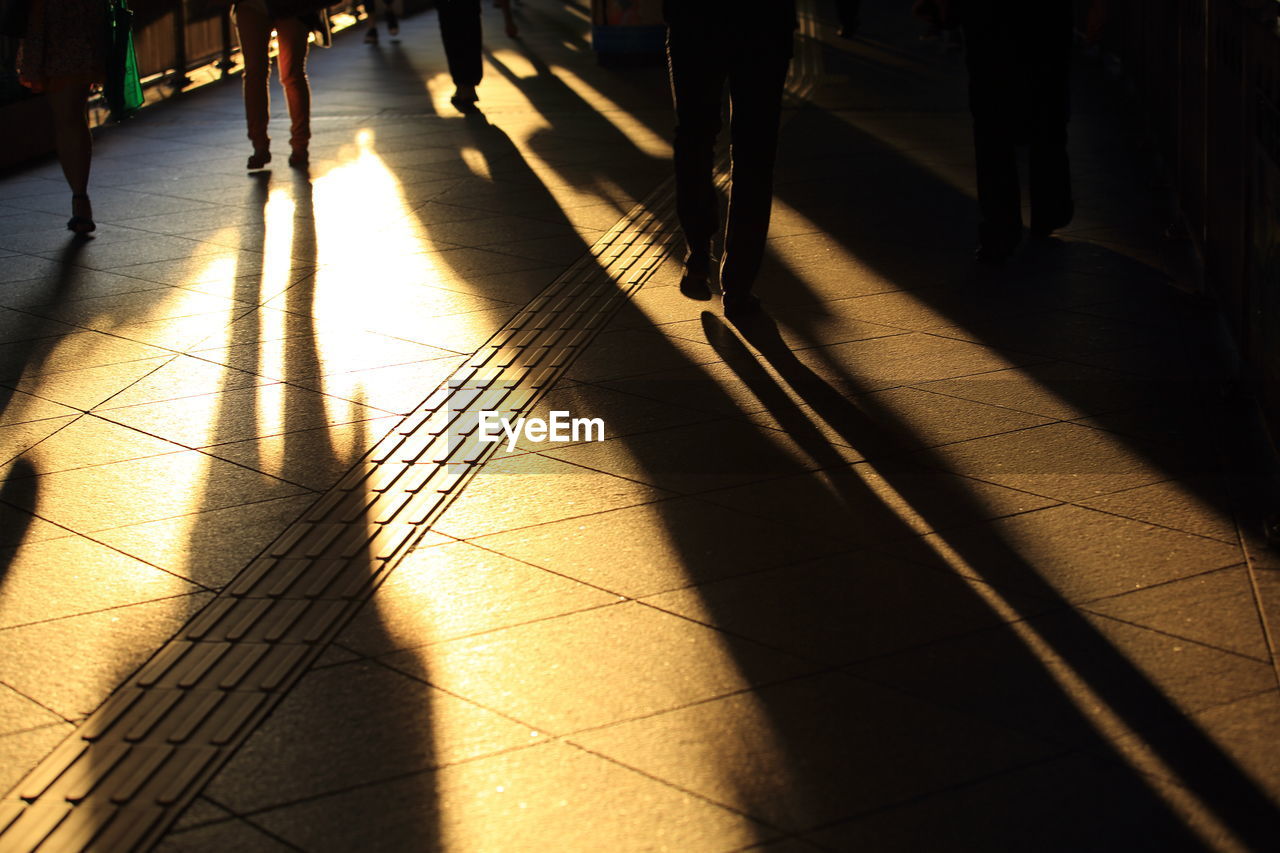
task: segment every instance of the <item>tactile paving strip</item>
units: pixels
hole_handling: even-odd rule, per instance
[[[294,523],[0,802],[0,850],[120,850],[144,848],[155,842],[229,756],[296,681],[500,443],[481,441],[478,426],[481,410],[512,419],[529,410],[662,260],[672,236],[673,192],[669,181],[625,217],[578,261],[536,297]]]
[[[154,845],[188,804],[302,675],[500,444],[479,440],[479,412],[488,411],[512,419],[529,410],[661,262],[673,237],[674,191],[670,179],[643,201],[497,333],[280,536],[0,802],[0,851],[137,850]],[[803,98],[816,82],[820,65],[812,15],[801,15],[803,41],[787,85],[791,95]],[[720,184],[728,183],[722,161]]]

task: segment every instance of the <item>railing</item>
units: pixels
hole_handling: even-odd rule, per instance
[[[1103,50],[1119,58],[1141,101],[1149,137],[1165,159],[1189,238],[1194,241],[1204,264],[1205,286],[1221,307],[1243,359],[1245,379],[1257,395],[1280,443],[1280,17],[1280,4],[1273,0],[1110,0],[1110,20],[1103,38]]]

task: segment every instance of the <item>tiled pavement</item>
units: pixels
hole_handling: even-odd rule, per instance
[[[1082,73],[1072,138],[1081,216],[1060,242],[1026,249],[1004,273],[977,275],[966,260],[973,210],[963,78],[957,61],[888,1],[869,6],[864,38],[844,43],[819,24],[824,73],[808,105],[787,114],[763,293],[773,319],[736,327],[678,293],[674,265],[662,265],[536,407],[606,420],[605,443],[526,444],[490,459],[373,597],[201,793],[161,844],[162,849],[733,850],[1109,850],[1264,849],[1280,802],[1280,706],[1273,643],[1280,562],[1253,543],[1222,453],[1232,441],[1205,365],[1200,319],[1126,124],[1091,73]],[[658,71],[605,71],[592,65],[574,6],[526,0],[521,46],[493,37],[479,121],[454,115],[432,15],[406,21],[401,41],[372,50],[349,37],[313,60],[316,162],[309,181],[281,170],[249,179],[234,87],[207,89],[100,135],[93,182],[100,235],[86,246],[68,245],[56,165],[0,181],[0,449],[5,450],[0,618],[0,761],[5,787],[17,783],[382,437],[667,176],[669,112]]]

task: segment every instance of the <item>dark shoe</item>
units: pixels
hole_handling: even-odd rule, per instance
[[[725,292],[722,299],[724,313],[727,318],[734,320],[746,318],[762,312],[762,305],[758,297],[749,292]]]
[[[478,100],[478,95],[474,86],[458,86],[454,94],[451,98],[451,104],[462,113],[471,113],[476,111],[475,105]]]
[[[83,202],[88,206],[89,198],[87,194],[73,194],[73,216],[67,221],[67,229],[79,235],[86,235],[96,230],[96,224],[93,220],[91,214],[87,216],[75,213],[76,202]]]
[[[246,169],[252,171],[264,168],[271,160],[271,152],[267,149],[259,149],[255,148],[254,153],[249,157],[246,165]]]
[[[306,168],[309,164],[309,152],[305,149],[295,149],[291,154],[288,161],[288,165],[293,168]]]
[[[681,279],[679,287],[681,293],[688,298],[701,301],[707,301],[711,299],[711,292],[708,275],[704,272],[700,273],[686,270]]]
[[[367,31],[363,41],[365,44],[372,45],[377,45],[379,42],[379,34],[376,26],[371,26]]]

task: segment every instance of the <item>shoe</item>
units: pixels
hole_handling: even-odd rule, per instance
[[[90,216],[85,216],[74,214],[75,204],[78,201],[89,202],[89,198],[87,194],[73,194],[73,216],[67,221],[67,229],[79,235],[86,235],[96,230],[96,224]]]
[[[679,287],[681,293],[688,298],[701,301],[707,301],[711,299],[711,292],[707,272],[700,273],[686,270],[681,279]]]
[[[377,45],[379,42],[379,35],[376,26],[371,26],[367,31],[363,41],[365,44],[372,45]]]
[[[398,18],[392,10],[388,7],[385,11],[384,17],[387,25],[388,34],[392,37],[398,36],[399,32]]]
[[[309,164],[309,152],[305,149],[294,149],[288,160],[288,165],[293,168],[306,168]]]
[[[760,313],[762,309],[762,304],[758,297],[749,292],[727,292],[723,294],[722,301],[725,316],[730,319],[742,319]]]
[[[246,169],[251,171],[264,168],[271,160],[271,152],[267,149],[259,149],[255,148],[254,153],[247,159]]]
[[[461,112],[468,113],[476,111],[475,104],[479,99],[474,86],[458,86],[454,94],[450,99],[453,106]]]

